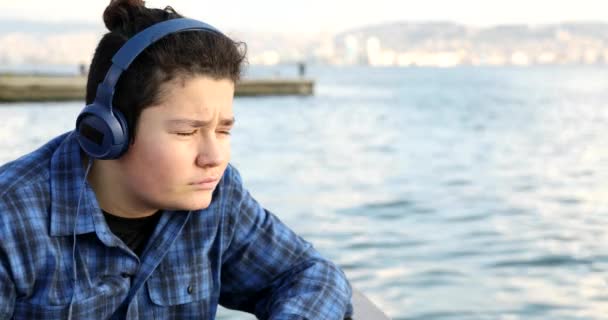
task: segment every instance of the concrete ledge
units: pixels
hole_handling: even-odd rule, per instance
[[[255,79],[245,80],[238,82],[235,91],[235,96],[252,96],[275,95],[312,95],[314,92],[314,82],[309,79]]]
[[[352,305],[353,303],[353,317],[349,320],[390,320],[390,318],[372,302],[361,292],[353,287]]]
[[[86,76],[55,76],[33,75],[0,75],[0,102],[43,101],[59,101],[84,100],[86,83]],[[312,95],[314,92],[314,82],[309,79],[253,79],[249,80],[243,80],[236,84],[235,96],[258,96],[281,95]]]

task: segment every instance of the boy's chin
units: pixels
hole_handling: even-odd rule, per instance
[[[164,205],[159,203],[161,207],[164,207],[164,210],[175,211],[192,211],[201,210],[205,209],[209,207],[212,201],[212,191],[208,192],[198,192],[194,195],[190,195],[187,197],[183,197],[180,199],[173,199],[173,201],[165,201]]]
[[[207,197],[203,197],[189,203],[185,203],[181,205],[179,210],[190,211],[202,210],[208,208],[211,202],[211,196]]]

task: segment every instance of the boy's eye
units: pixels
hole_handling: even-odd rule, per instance
[[[195,130],[191,132],[178,132],[175,134],[182,136],[191,136],[195,134],[196,132],[196,130]]]
[[[217,132],[224,135],[229,135],[231,134],[229,130],[221,130]]]

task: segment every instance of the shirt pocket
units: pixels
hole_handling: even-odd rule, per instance
[[[207,301],[205,304],[209,303],[211,299],[212,286],[213,286],[210,268],[207,264],[199,264],[192,266],[182,266],[157,270],[151,275],[147,282],[147,287],[150,298],[153,303],[160,306],[172,306],[197,302]]]

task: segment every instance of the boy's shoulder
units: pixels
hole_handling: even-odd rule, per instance
[[[19,191],[41,183],[48,183],[50,176],[50,164],[54,153],[62,142],[63,142],[68,134],[67,132],[49,141],[37,149],[14,160],[0,166],[0,200]]]

